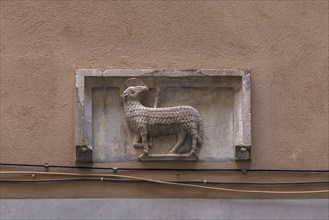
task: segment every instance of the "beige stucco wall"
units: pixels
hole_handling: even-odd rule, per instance
[[[180,69],[201,68],[233,68],[252,69],[252,163],[230,163],[192,164],[186,163],[162,164],[118,163],[105,165],[127,167],[199,167],[232,168],[242,167],[276,169],[329,169],[328,148],[328,1],[155,1],[1,1],[1,163],[21,163],[63,165],[75,165],[75,70],[81,68],[176,68]],[[1,196],[9,198],[22,197],[196,197],[223,198],[240,197],[235,193],[215,193],[211,191],[149,184],[106,184],[85,182],[47,185],[25,185],[1,184]],[[220,180],[231,179],[240,181],[253,180],[313,180],[313,175],[216,174]],[[133,173],[147,177],[174,179],[176,173],[148,173]],[[214,174],[180,174],[195,178],[212,178]],[[328,174],[323,176],[318,179],[328,178]]]

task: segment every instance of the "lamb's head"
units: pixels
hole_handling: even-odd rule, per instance
[[[131,86],[124,90],[123,94],[123,98],[124,102],[131,101],[129,100],[134,100],[141,101],[141,100],[148,91],[149,91],[147,86]]]

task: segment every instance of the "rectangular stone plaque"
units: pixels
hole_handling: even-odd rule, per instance
[[[249,151],[251,144],[250,109],[250,75],[249,71],[235,69],[225,70],[212,69],[190,70],[167,70],[145,69],[113,69],[107,70],[85,69],[79,69],[76,76],[77,96],[76,129],[76,146],[87,146],[92,152],[92,162],[143,161],[197,161],[222,162],[239,160],[236,146],[248,146]],[[156,108],[179,106],[191,106],[198,110],[202,118],[203,126],[203,144],[198,150],[197,155],[187,155],[191,148],[192,138],[187,136],[182,146],[177,150],[177,154],[173,155],[168,154],[169,150],[174,146],[177,140],[176,135],[156,136],[151,138],[152,146],[149,151],[149,155],[140,156],[143,152],[143,148],[133,147],[134,134],[128,125],[125,117],[122,96],[125,86],[125,81],[133,77],[142,80],[147,86],[149,90],[142,102],[146,107],[154,107],[156,101]],[[241,158],[244,160],[249,158]]]

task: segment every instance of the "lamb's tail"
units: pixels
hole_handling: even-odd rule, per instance
[[[198,131],[198,136],[197,143],[198,147],[201,147],[203,143],[203,132],[204,132],[202,119],[200,115],[198,118],[198,129],[197,127]]]

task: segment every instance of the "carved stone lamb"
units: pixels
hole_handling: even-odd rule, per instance
[[[175,154],[179,148],[184,142],[186,135],[190,135],[192,139],[192,145],[190,155],[196,155],[197,147],[201,147],[203,139],[203,130],[202,121],[199,113],[195,108],[188,106],[183,106],[160,108],[152,108],[143,106],[141,103],[142,98],[148,91],[148,87],[144,85],[140,86],[130,86],[124,90],[123,95],[125,117],[130,128],[135,132],[137,136],[134,141],[134,146],[141,138],[144,150],[144,155],[149,155],[149,149],[147,137],[150,136],[159,136],[175,134],[177,135],[177,143],[169,152],[169,154]]]

